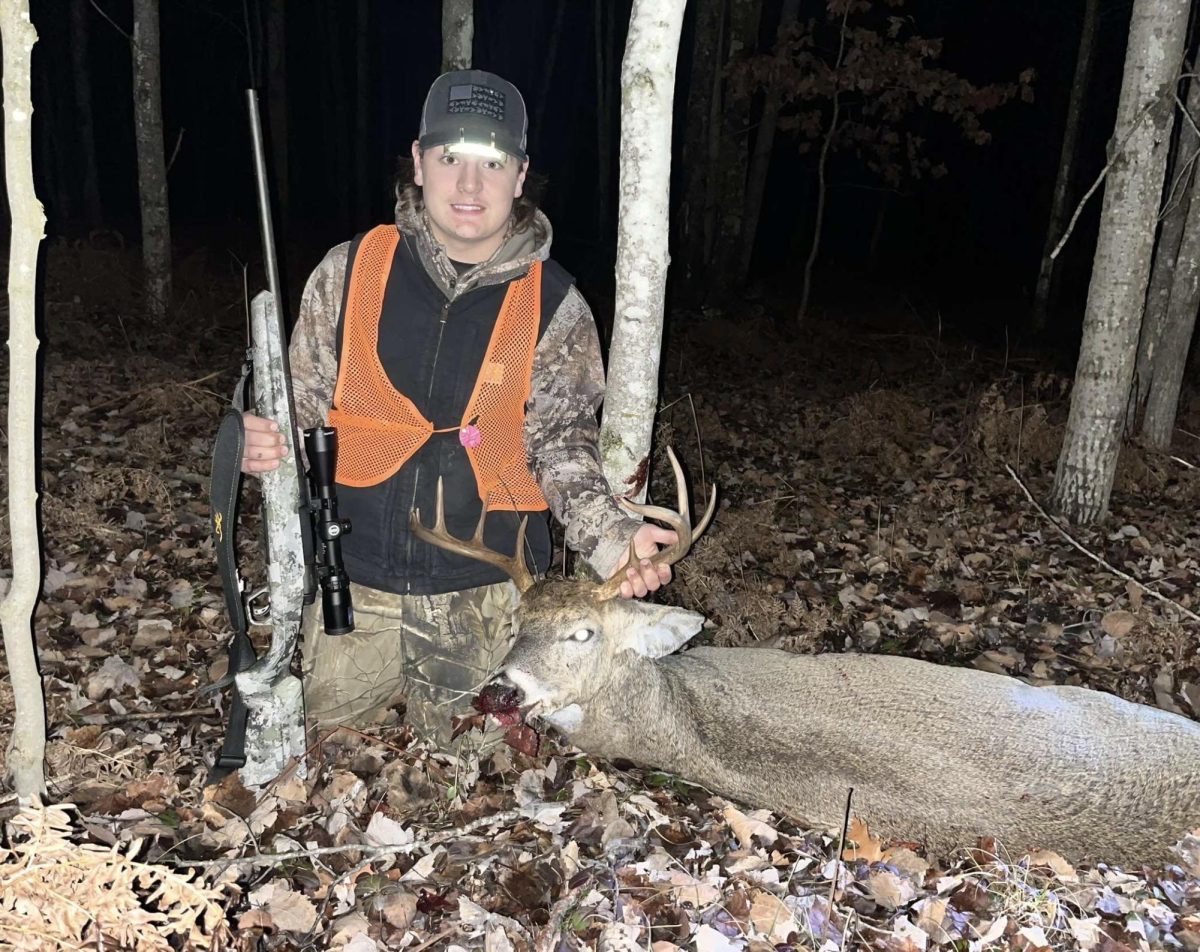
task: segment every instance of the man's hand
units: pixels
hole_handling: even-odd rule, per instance
[[[278,468],[282,459],[287,456],[289,451],[283,435],[274,421],[244,411],[245,443],[244,453],[241,463],[241,473],[258,474]]]
[[[617,574],[624,572],[627,578],[620,584],[620,594],[622,598],[642,597],[668,583],[672,577],[671,567],[665,564],[653,565],[648,559],[659,550],[660,545],[671,545],[679,539],[675,531],[646,523],[639,528],[633,538],[634,546],[640,561],[637,566],[629,565],[629,550],[625,551],[618,565]]]

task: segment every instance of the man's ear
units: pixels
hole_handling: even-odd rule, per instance
[[[688,641],[702,629],[705,620],[702,614],[670,606],[651,605],[641,602],[628,604],[629,609],[636,609],[626,626],[623,639],[624,647],[644,656],[653,659],[671,654]]]
[[[423,187],[423,179],[421,163],[421,154],[418,140],[413,140],[411,147],[411,151],[414,168],[414,183],[419,187]]]
[[[523,191],[523,186],[529,166],[529,160],[525,159],[522,163],[515,186],[513,198],[520,197]]]

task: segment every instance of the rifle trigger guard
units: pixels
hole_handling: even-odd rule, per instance
[[[245,600],[246,610],[251,624],[260,625],[268,624],[271,613],[269,598],[269,587],[264,585],[246,596]]]

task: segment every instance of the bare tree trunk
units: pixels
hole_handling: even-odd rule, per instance
[[[1153,366],[1148,397],[1141,432],[1146,442],[1153,447],[1166,450],[1170,447],[1189,347],[1200,305],[1200,176],[1194,176],[1190,194],[1190,205],[1174,271],[1168,306]],[[1192,154],[1181,152],[1181,157]]]
[[[597,220],[600,242],[607,242],[611,226],[612,148],[611,144],[613,125],[613,75],[611,46],[614,34],[613,3],[602,0],[596,0],[593,8],[594,16],[595,60],[597,95],[597,173],[598,185],[596,193],[597,203]]]
[[[840,85],[839,78],[845,47],[847,21],[853,5],[847,4],[842,18],[837,56],[833,67],[834,85],[830,123],[822,144],[817,165],[818,182],[817,195],[817,205],[814,216],[813,241],[804,266],[801,295],[796,320],[798,326],[803,326],[806,321],[812,286],[812,276],[814,264],[820,250],[825,210],[828,198],[826,177],[828,157],[833,139],[837,132],[840,106]]]
[[[63,133],[70,127],[64,124],[61,113],[69,105],[56,96],[50,77],[55,67],[49,57],[39,55],[33,64],[32,85],[39,104],[33,136],[36,153],[34,163],[42,178],[44,211],[52,227],[61,228],[74,217],[72,190],[69,186],[74,176],[66,145],[67,136]],[[49,35],[42,42],[48,45]]]
[[[31,51],[38,37],[29,19],[27,0],[0,0],[0,35],[3,51],[5,174],[12,219],[8,281],[9,328],[8,503],[13,578],[0,610],[4,649],[14,695],[15,717],[6,757],[7,775],[18,796],[25,801],[46,794],[44,763],[46,741],[44,692],[37,661],[31,621],[39,590],[41,556],[37,528],[36,451],[37,338],[36,333],[36,282],[39,245],[44,234],[45,216],[34,189],[32,159]]]
[[[603,467],[612,488],[635,499],[644,500],[657,391],[668,263],[669,207],[672,114],[675,74],[685,0],[634,0],[622,68],[621,171],[616,276],[615,319],[610,351],[609,380],[600,438]]]
[[[324,115],[330,118],[323,141],[337,204],[338,220],[342,229],[349,231],[355,228],[353,200],[354,160],[348,154],[345,141],[353,133],[353,113],[345,108],[349,100],[344,52],[345,24],[344,9],[331,5],[321,7],[328,36],[333,40],[326,44],[327,53],[323,58],[324,80],[320,85],[319,95]]]
[[[745,284],[753,254],[761,209],[774,141],[782,94],[781,86],[776,80],[767,84],[760,123],[757,130],[754,149],[748,169],[740,251],[735,276],[735,283],[740,286]],[[776,38],[778,44],[798,19],[800,0],[783,0]]]
[[[442,72],[471,68],[474,29],[473,8],[473,0],[442,0]]]
[[[286,17],[284,0],[268,0],[266,8],[265,36],[266,58],[267,125],[272,157],[272,177],[279,203],[281,235],[288,235],[288,215],[290,192],[288,137],[287,61],[286,52]]]
[[[354,134],[352,138],[354,151],[355,173],[355,199],[356,221],[367,222],[370,215],[371,195],[369,169],[369,159],[370,137],[368,131],[368,110],[371,100],[368,73],[369,47],[368,42],[369,20],[369,0],[358,0],[356,13],[355,34],[355,87]]]
[[[716,198],[718,213],[712,264],[708,270],[711,288],[720,296],[731,293],[734,289],[743,240],[749,150],[748,146],[752,96],[748,87],[743,92],[726,79],[721,99],[722,134],[716,170]],[[762,0],[730,0],[729,35],[728,50],[723,71],[725,76],[742,61],[756,53]]]
[[[1195,158],[1200,146],[1200,138],[1192,124],[1200,120],[1200,83],[1193,78],[1190,82],[1186,108],[1193,121],[1183,118],[1174,153],[1174,167],[1180,180],[1173,191],[1168,191],[1166,209],[1162,217],[1140,333],[1135,372],[1129,400],[1128,428],[1140,429],[1142,416],[1157,371],[1161,340],[1168,321],[1168,311],[1175,284],[1175,268],[1181,257],[1181,247],[1194,193],[1191,183],[1195,174]]]
[[[542,79],[537,100],[533,130],[534,140],[540,148],[543,139],[544,118],[559,49],[566,4],[566,0],[557,0],[554,18],[550,33]]]
[[[1117,459],[1149,275],[1156,217],[1161,197],[1178,72],[1182,57],[1190,0],[1135,0],[1112,150],[1118,152],[1110,162],[1069,418],[1051,496],[1051,507],[1074,521],[1089,523],[1100,520],[1107,511]]]
[[[99,193],[89,63],[88,0],[71,0],[70,13],[70,49],[78,141],[78,157],[85,224],[91,229],[99,228],[103,222],[103,212]]]
[[[1035,331],[1044,330],[1051,296],[1054,262],[1050,255],[1060,240],[1068,212],[1075,171],[1075,156],[1084,114],[1087,89],[1090,85],[1098,15],[1099,0],[1085,0],[1085,9],[1060,154],[1059,163],[1042,258],[1032,309],[1032,325]]]
[[[684,200],[678,213],[677,244],[684,279],[681,287],[692,304],[702,303],[704,294],[702,275],[711,256],[713,226],[706,213],[712,205],[715,219],[715,199],[709,200],[709,185],[719,148],[721,98],[720,67],[725,0],[699,0],[696,4],[691,66],[684,131],[684,153],[688,159],[684,166]]]
[[[144,290],[148,312],[158,322],[165,318],[172,291],[172,275],[167,178],[165,162],[161,100],[159,14],[158,0],[133,0],[133,85],[144,276]]]

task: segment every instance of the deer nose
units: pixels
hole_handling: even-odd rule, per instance
[[[483,713],[497,715],[517,712],[524,700],[523,691],[501,672],[486,683],[480,692],[475,702],[475,707]]]

